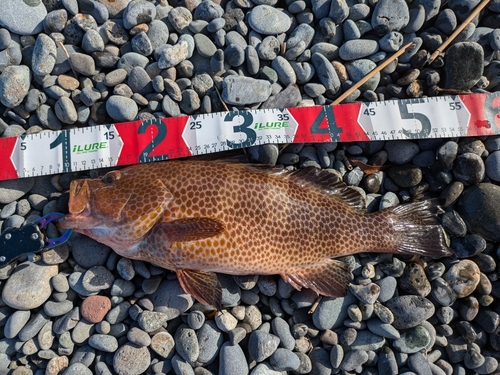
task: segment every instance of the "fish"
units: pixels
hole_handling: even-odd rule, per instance
[[[67,214],[57,223],[60,229],[72,229],[108,246],[123,257],[145,261],[175,272],[184,291],[202,303],[221,309],[222,290],[216,273],[235,275],[279,275],[296,289],[309,288],[323,296],[341,297],[346,295],[352,274],[346,263],[336,258],[363,252],[410,254],[437,258],[452,255],[437,219],[438,206],[436,200],[423,200],[366,214],[364,197],[357,191],[346,185],[338,174],[312,167],[292,171],[255,164],[189,160],[169,161],[136,165],[108,172],[103,177],[78,179],[71,182]]]

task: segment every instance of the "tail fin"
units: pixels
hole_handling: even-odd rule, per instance
[[[446,244],[444,233],[442,228],[439,224],[436,215],[439,209],[438,202],[438,198],[402,205],[389,209],[389,220],[393,223],[393,227],[395,238],[396,253],[411,254],[426,256],[438,258],[453,254]]]

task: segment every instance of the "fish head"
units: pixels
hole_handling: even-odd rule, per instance
[[[143,238],[161,218],[173,200],[173,196],[166,186],[158,179],[151,175],[144,174],[144,170],[133,167],[109,172],[101,178],[85,179],[78,179],[71,182],[69,204],[68,202],[69,213],[58,222],[59,229],[70,229],[88,236],[117,250],[127,249],[140,242]]]

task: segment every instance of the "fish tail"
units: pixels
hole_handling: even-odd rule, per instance
[[[448,256],[453,253],[446,244],[444,232],[437,219],[437,214],[440,209],[438,203],[439,199],[431,199],[397,206],[380,212],[382,213],[387,211],[389,222],[392,223],[393,231],[390,235],[394,235],[392,249],[387,249],[387,251],[392,253],[411,254],[438,258]]]

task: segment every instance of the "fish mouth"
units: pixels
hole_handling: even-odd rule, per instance
[[[89,214],[85,215],[81,213],[76,214],[70,213],[58,220],[57,227],[62,230],[73,229],[78,231],[80,230],[91,229],[97,226],[102,223],[93,217],[89,216]]]
[[[68,229],[73,229],[77,230],[90,229],[99,224],[96,219],[97,218],[91,216],[91,211],[89,203],[90,201],[90,190],[88,182],[86,179],[81,179],[72,181],[70,187],[70,199],[68,205],[69,213],[59,220],[57,224],[58,228],[63,230]]]

